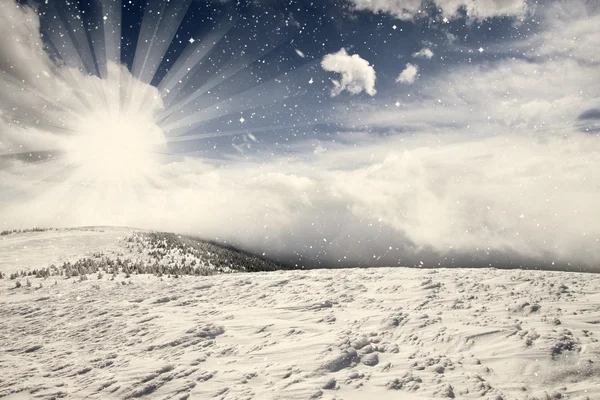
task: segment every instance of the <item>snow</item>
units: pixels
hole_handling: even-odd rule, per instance
[[[0,271],[8,274],[23,269],[34,269],[45,268],[52,264],[58,264],[68,261],[72,262],[84,257],[88,257],[97,251],[115,255],[127,249],[119,241],[137,230],[129,228],[103,227],[82,228],[53,230],[38,232],[27,232],[0,236]]]
[[[490,269],[439,269],[378,268],[368,269],[280,271],[171,278],[148,275],[89,276],[87,280],[61,277],[29,278],[30,284],[15,289],[15,280],[0,279],[0,356],[1,364],[0,397],[15,399],[37,397],[102,398],[337,399],[421,399],[444,398],[477,399],[600,399],[600,348],[597,338],[600,334],[600,276],[592,274]],[[118,252],[127,241],[113,240],[121,234],[137,231],[104,228],[103,232],[96,230],[51,231],[9,235],[3,239],[1,272],[26,265],[6,263],[5,243],[27,244],[29,251],[12,250],[12,256],[20,255],[30,268],[45,257],[55,260],[72,257],[84,242],[96,251],[104,244]]]

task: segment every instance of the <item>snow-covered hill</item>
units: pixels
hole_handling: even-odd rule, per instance
[[[483,269],[452,269],[430,270],[399,268],[255,272],[198,276],[183,274],[143,274],[123,270],[74,276],[0,278],[0,398],[189,399],[478,399],[497,400],[600,399],[600,275],[556,272]],[[93,230],[30,232],[2,239],[2,268],[8,268],[11,257],[26,261],[29,268],[39,268],[45,259],[56,264],[77,256],[94,257],[88,251],[105,254],[98,257],[153,260],[157,251],[162,260],[204,260],[208,266],[215,264],[202,254],[172,246],[164,255],[158,238],[139,231]]]
[[[4,231],[0,237],[0,272],[10,276],[16,274],[23,276],[28,273],[45,276],[69,274],[73,276],[85,275],[101,271],[105,273],[124,272],[128,274],[145,273],[160,275],[170,274],[207,275],[218,273],[268,271],[279,269],[279,265],[251,254],[190,237],[168,233],[151,232],[127,228],[105,227],[88,227],[68,229],[35,229],[27,231]]]

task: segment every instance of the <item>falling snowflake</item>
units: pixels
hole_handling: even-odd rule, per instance
[[[189,41],[192,45],[195,41],[195,39],[194,38],[190,38]]]

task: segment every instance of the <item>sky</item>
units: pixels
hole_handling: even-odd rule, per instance
[[[233,1],[219,0],[123,1],[30,1],[0,0],[0,229],[46,226],[119,225],[179,232],[242,247],[290,265],[320,267],[406,265],[413,266],[480,266],[594,270],[600,261],[600,175],[600,79],[600,4],[593,0],[407,0]]]

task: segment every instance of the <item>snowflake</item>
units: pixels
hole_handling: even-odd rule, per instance
[[[195,39],[194,38],[190,38],[189,41],[192,45],[195,41]]]

